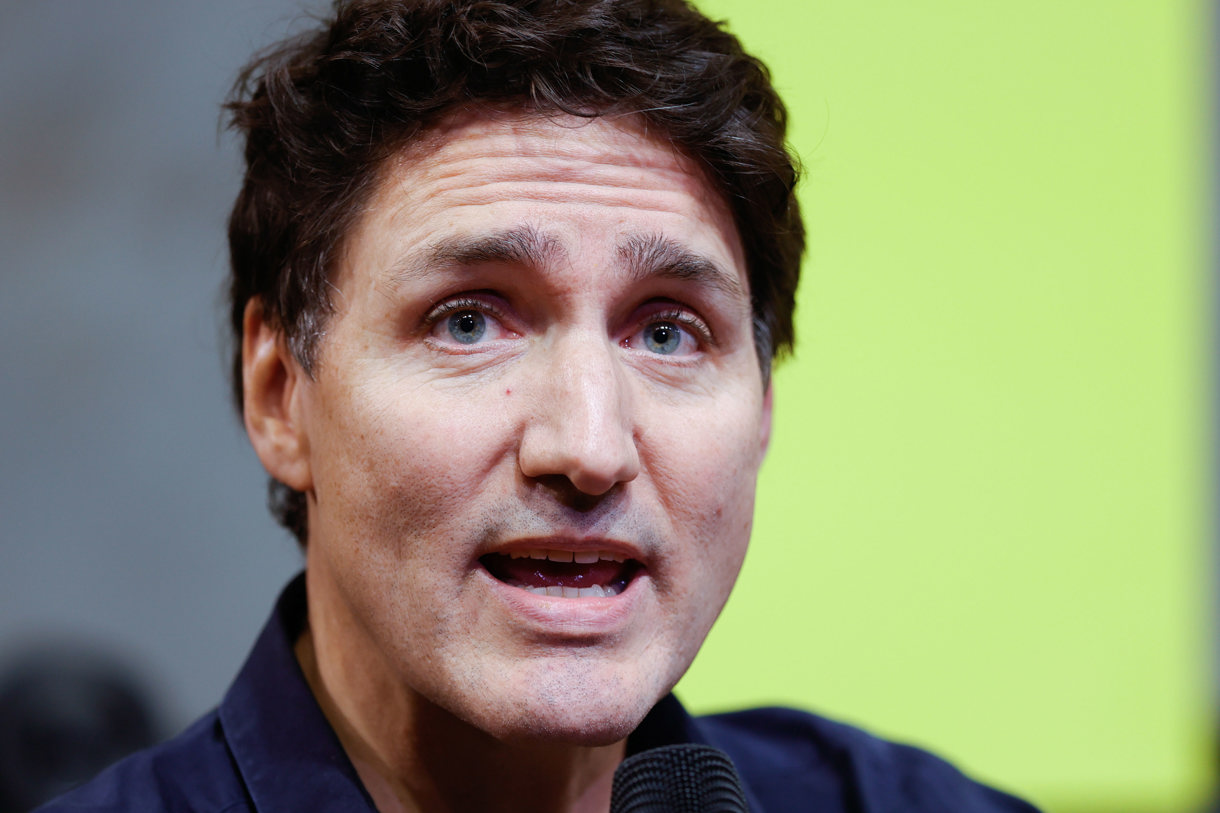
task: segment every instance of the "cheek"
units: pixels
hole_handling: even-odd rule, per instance
[[[721,443],[704,443],[691,447],[692,454],[655,474],[654,482],[669,518],[671,544],[662,567],[656,570],[658,596],[665,609],[666,647],[672,649],[672,659],[685,672],[733,589],[747,550],[753,515],[756,457],[747,453],[746,444],[728,440]]]
[[[753,516],[755,482],[761,459],[759,442],[760,418],[758,411],[736,409],[715,409],[713,419],[676,421],[672,431],[681,432],[679,443],[672,436],[662,441],[659,434],[652,440],[657,453],[647,456],[653,462],[650,471],[658,496],[671,520],[673,534],[688,542],[678,549],[691,560],[686,565],[725,592],[731,586],[745,554]]]
[[[404,540],[436,533],[483,489],[501,460],[507,432],[503,410],[498,415],[489,410],[472,411],[468,399],[444,397],[423,388],[404,394],[387,388],[361,387],[350,390],[351,396],[326,415],[327,430],[322,443],[314,445],[315,480],[320,511],[368,539],[378,535],[384,546],[388,539]]]

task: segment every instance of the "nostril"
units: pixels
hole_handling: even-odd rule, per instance
[[[598,493],[591,493],[580,488],[566,475],[549,474],[532,478],[539,488],[545,491],[557,502],[567,508],[584,513],[594,510],[609,500],[616,498],[621,488],[621,483],[613,483],[609,488]]]

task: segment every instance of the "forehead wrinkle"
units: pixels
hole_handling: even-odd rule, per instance
[[[711,259],[692,250],[660,234],[632,234],[619,243],[617,250],[618,256],[631,280],[638,282],[654,277],[696,282],[721,292],[736,300],[745,300],[747,297],[738,277]]]
[[[502,230],[481,234],[463,234],[440,239],[428,245],[420,252],[414,253],[394,269],[393,280],[397,283],[408,282],[424,278],[439,268],[468,267],[485,264],[508,264],[542,268],[566,258],[567,254],[561,242],[554,235],[545,234],[532,225],[522,225]]]

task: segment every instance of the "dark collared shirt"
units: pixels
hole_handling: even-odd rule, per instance
[[[299,576],[283,591],[275,611],[221,705],[174,739],[116,764],[89,783],[42,809],[48,811],[164,811],[202,813],[302,813],[306,811],[368,812],[376,809],[309,689],[291,648],[305,621],[305,581]],[[752,813],[883,813],[1029,813],[1034,807],[969,780],[947,763],[921,750],[882,741],[856,729],[792,709],[767,708],[699,718],[691,717],[671,694],[660,702],[628,740],[629,753],[671,743],[691,742],[712,745],[728,753],[739,770]]]

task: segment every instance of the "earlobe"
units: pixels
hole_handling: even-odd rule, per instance
[[[253,297],[247,304],[243,319],[242,354],[244,423],[252,445],[266,470],[279,481],[298,491],[307,492],[312,486],[308,438],[303,418],[301,401],[306,374],[287,346],[282,331],[265,319],[261,300]]]

